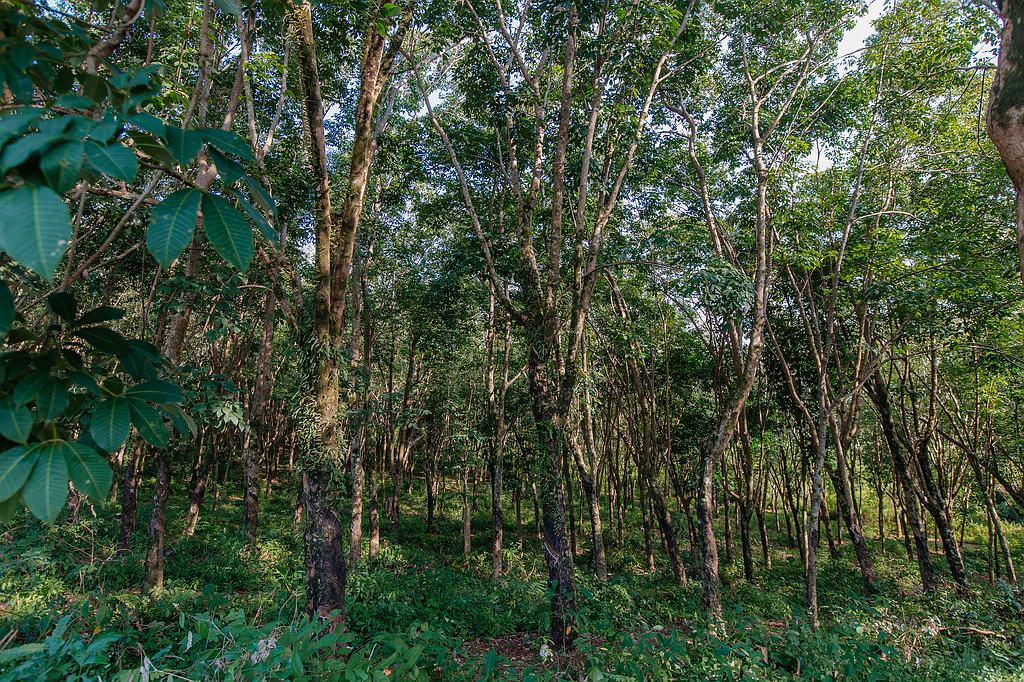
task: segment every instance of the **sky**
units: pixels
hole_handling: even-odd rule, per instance
[[[871,34],[873,30],[871,23],[881,15],[884,8],[884,0],[869,0],[868,11],[859,18],[855,26],[846,33],[840,43],[838,52],[841,58],[863,48],[865,41]]]

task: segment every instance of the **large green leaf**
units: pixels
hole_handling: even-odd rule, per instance
[[[90,429],[91,434],[97,445],[105,451],[110,452],[117,450],[129,435],[131,426],[131,416],[129,402],[126,398],[115,396],[99,402],[93,412]]]
[[[203,196],[200,191],[193,189],[182,189],[165,198],[161,203],[154,207],[151,213],[151,220],[147,233],[147,247],[156,260],[165,267],[169,267],[188,245],[192,238],[196,223],[198,210]]]
[[[35,516],[51,524],[56,519],[64,504],[68,495],[69,474],[63,446],[65,441],[47,441],[32,448],[29,453],[36,456],[37,460],[23,489],[22,496],[26,504]]]
[[[165,404],[168,403],[179,403],[183,401],[184,397],[180,387],[170,382],[163,380],[156,379],[143,382],[129,389],[125,394],[131,397],[152,402]]]
[[[40,168],[48,185],[59,193],[65,192],[72,188],[79,180],[84,156],[84,144],[78,140],[61,144],[49,150],[42,158],[40,162]]]
[[[182,167],[188,166],[199,152],[203,143],[203,134],[198,131],[185,129],[171,125],[165,125],[165,137],[168,143],[168,149]]]
[[[205,194],[202,200],[203,217],[207,235],[212,245],[222,257],[241,271],[246,271],[254,253],[254,240],[252,231],[245,217],[227,201],[215,195]]]
[[[47,296],[46,301],[50,310],[65,322],[72,323],[77,315],[77,303],[73,296],[66,292],[56,292]]]
[[[10,396],[0,401],[0,435],[9,440],[20,443],[24,443],[28,440],[34,421],[31,410],[27,407],[15,403]]]
[[[0,453],[0,501],[5,500],[16,494],[21,489],[28,477],[36,460],[35,454],[31,454],[27,447],[17,446]]]
[[[62,448],[70,476],[76,487],[94,501],[102,500],[109,492],[112,482],[112,472],[108,462],[91,448],[81,443],[75,442],[62,442]]]
[[[51,378],[42,385],[36,397],[36,403],[41,419],[46,420],[54,419],[64,412],[70,402],[68,389],[64,382]]]
[[[180,436],[186,439],[197,436],[197,426],[195,420],[179,406],[171,404],[163,407],[165,413],[170,418],[173,425]]]
[[[135,179],[138,169],[138,161],[134,153],[122,144],[116,142],[106,145],[101,145],[94,142],[87,142],[85,148],[87,159],[90,165],[101,173],[110,177],[130,182]]]
[[[241,192],[233,192],[233,194],[244,211],[249,216],[266,239],[272,244],[277,246],[280,238],[278,234],[259,210],[250,202],[245,197]]]
[[[226,13],[230,14],[236,17],[240,15],[241,11],[239,0],[215,0],[215,3],[219,9]]]
[[[97,324],[122,319],[125,315],[125,310],[110,306],[100,306],[85,313],[73,323],[76,326],[84,326]]]
[[[130,406],[133,423],[144,440],[157,447],[164,447],[168,444],[169,436],[168,430],[159,411],[141,400],[131,399]]]
[[[16,310],[12,293],[5,282],[0,281],[0,336],[5,335],[10,329],[16,314]]]
[[[241,165],[213,148],[208,148],[209,157],[215,166],[218,174],[226,186],[233,184],[245,175],[245,170]]]
[[[21,164],[34,154],[41,152],[60,138],[59,131],[43,131],[26,135],[4,147],[3,152],[0,156],[0,173],[6,174],[10,170]]]
[[[246,160],[253,160],[254,156],[251,146],[244,141],[240,136],[232,132],[219,129],[206,128],[201,131],[204,138],[209,143],[226,153],[232,154]]]
[[[276,203],[270,194],[260,183],[250,176],[247,175],[243,177],[243,181],[248,188],[253,197],[265,211],[269,212],[275,220],[278,216],[278,211]]]
[[[169,167],[176,166],[176,161],[159,139],[150,134],[132,130],[128,130],[128,135],[133,140],[135,148],[142,153],[156,161]]]
[[[20,378],[14,387],[12,394],[14,402],[19,405],[24,405],[34,400],[42,389],[45,384],[50,378],[49,372],[41,369],[32,371]]]
[[[99,351],[105,353],[116,356],[130,352],[131,347],[123,335],[106,327],[97,326],[79,328],[74,331],[75,335],[83,339]]]
[[[16,260],[51,280],[66,249],[71,235],[70,215],[65,204],[54,191],[46,187],[27,186],[0,195],[0,247]]]

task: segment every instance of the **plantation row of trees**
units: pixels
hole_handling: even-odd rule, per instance
[[[3,251],[0,321],[7,351],[0,359],[0,511],[9,516],[24,506],[48,522],[107,503],[120,505],[120,549],[132,551],[137,523],[147,527],[144,587],[161,590],[167,546],[192,533],[224,480],[242,480],[244,537],[259,541],[261,500],[273,486],[294,486],[294,527],[304,535],[308,613],[342,620],[347,572],[376,554],[403,514],[423,514],[432,533],[441,517],[461,518],[466,562],[471,552],[471,511],[487,497],[493,579],[502,579],[506,545],[530,533],[543,537],[554,645],[569,649],[577,635],[574,575],[583,570],[608,578],[608,553],[623,548],[624,526],[639,517],[648,571],[668,570],[679,585],[698,579],[706,611],[722,614],[720,562],[739,561],[748,582],[770,563],[769,525],[800,553],[810,623],[818,623],[817,557],[849,543],[867,595],[878,589],[869,540],[899,538],[925,592],[948,582],[966,596],[977,579],[1017,581],[1004,523],[1024,513],[1022,301],[1014,254],[1014,188],[987,133],[990,99],[1010,98],[992,128],[1014,136],[1013,69],[1001,62],[997,89],[993,49],[1004,26],[994,8],[945,0],[886,2],[862,46],[840,44],[865,7],[859,2],[804,0],[733,2],[345,2],[202,0],[71,2],[1,7],[0,241]],[[988,576],[971,575],[963,560],[964,525],[980,513],[988,522]],[[185,527],[167,526],[171,489],[188,491]],[[426,510],[408,508],[412,489],[425,490]],[[139,519],[139,500],[150,497],[151,514]]]

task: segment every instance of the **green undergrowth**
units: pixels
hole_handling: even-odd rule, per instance
[[[771,568],[756,554],[754,583],[745,582],[737,547],[722,567],[725,624],[709,624],[699,606],[699,585],[676,586],[659,551],[656,573],[646,575],[640,534],[608,549],[612,576],[605,585],[591,578],[582,532],[577,563],[580,639],[575,655],[546,655],[547,601],[540,547],[530,528],[506,528],[506,576],[494,583],[490,578],[488,511],[484,503],[475,511],[473,556],[463,563],[459,522],[443,517],[429,533],[414,496],[395,529],[385,522],[380,556],[362,561],[348,576],[346,630],[329,634],[324,623],[305,621],[301,535],[292,528],[292,488],[281,484],[262,504],[259,545],[247,548],[241,537],[238,491],[223,489],[208,500],[195,535],[180,538],[184,497],[173,496],[164,591],[154,598],[140,593],[146,507],[130,553],[116,553],[117,506],[99,506],[76,524],[64,519],[49,527],[22,515],[0,530],[0,680],[307,679],[311,680],[522,679],[705,679],[1024,680],[1024,591],[1004,583],[976,582],[972,598],[961,598],[948,588],[927,596],[915,588],[916,573],[900,541],[872,542],[872,555],[882,590],[867,598],[848,542],[833,561],[823,545],[819,583],[822,627],[814,632],[806,622],[800,560],[781,535],[772,534]],[[986,576],[984,520],[964,527],[966,560],[976,578]],[[1021,557],[1024,530],[1013,518],[1006,524],[1016,556]]]

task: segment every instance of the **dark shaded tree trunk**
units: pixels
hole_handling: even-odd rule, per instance
[[[138,491],[144,459],[145,449],[140,441],[132,449],[132,454],[125,466],[124,473],[124,481],[121,492],[120,530],[118,547],[120,551],[127,551],[131,549],[131,544],[137,521],[137,513]]]
[[[891,410],[888,391],[880,370],[876,370],[868,386],[868,394],[875,406],[878,413],[883,436],[890,453],[901,490],[906,521],[903,530],[903,535],[906,540],[908,527],[913,537],[913,546],[921,578],[922,586],[925,591],[934,591],[938,585],[937,578],[931,560],[926,531],[918,500],[915,484],[911,476],[909,464],[897,436]]]
[[[162,590],[164,574],[163,567],[166,514],[171,484],[171,468],[170,453],[165,448],[156,452],[156,478],[148,536],[148,542],[145,560],[145,573],[143,587],[145,591],[158,592]]]
[[[201,507],[210,478],[209,457],[203,455],[206,432],[201,432],[198,437],[188,491],[189,499],[189,508],[184,522],[183,535],[189,537],[194,534],[200,514]]]

